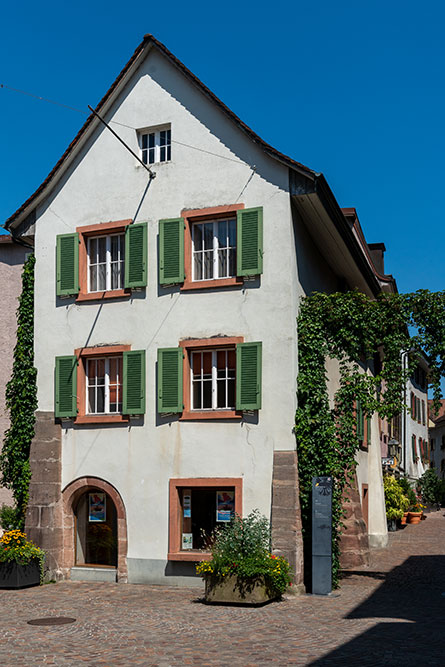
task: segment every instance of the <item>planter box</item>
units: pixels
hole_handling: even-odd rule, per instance
[[[40,583],[40,564],[38,559],[34,559],[28,564],[24,565],[14,562],[0,562],[0,588],[17,589],[39,585]]]
[[[221,603],[237,605],[261,605],[280,597],[277,593],[271,591],[265,582],[264,577],[259,577],[252,580],[245,580],[239,579],[235,574],[224,578],[207,578],[205,582],[205,601],[208,603]]]

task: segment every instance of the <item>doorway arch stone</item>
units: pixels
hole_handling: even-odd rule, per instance
[[[95,477],[81,477],[68,484],[62,492],[63,506],[63,545],[62,566],[65,577],[69,577],[69,572],[75,563],[74,522],[74,508],[81,495],[91,489],[99,490],[107,493],[115,505],[117,516],[117,581],[123,583],[128,582],[127,553],[127,523],[125,507],[121,496],[115,487],[103,479]]]

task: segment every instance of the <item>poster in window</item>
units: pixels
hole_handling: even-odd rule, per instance
[[[89,494],[89,522],[106,522],[106,494],[104,493],[95,492]]]
[[[187,494],[183,494],[183,517],[186,518],[191,518],[191,495]]]
[[[188,550],[193,549],[193,534],[191,533],[183,533],[182,536],[182,550]]]
[[[234,515],[235,503],[235,495],[233,491],[216,491],[216,522],[229,522]]]

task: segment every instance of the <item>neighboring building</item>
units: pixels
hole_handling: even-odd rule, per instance
[[[420,478],[429,466],[428,411],[428,363],[425,357],[421,355],[413,376],[408,379],[405,390],[404,401],[406,407],[400,415],[389,421],[380,418],[380,429],[382,464],[384,472],[392,471],[401,476],[406,477],[413,483]],[[406,369],[408,361],[408,353],[401,354],[401,362]]]
[[[186,585],[194,582],[194,562],[205,558],[203,536],[235,511],[246,516],[255,507],[271,519],[274,548],[290,558],[297,586],[302,585],[302,546],[294,422],[298,365],[296,321],[300,297],[315,290],[333,291],[356,288],[373,298],[383,289],[393,289],[390,276],[380,277],[356,219],[344,215],[322,174],[318,174],[272,148],[247,127],[158,41],[147,35],[96,109],[141,159],[141,165],[92,114],[45,181],[5,224],[14,235],[34,235],[36,256],[35,291],[35,361],[38,373],[38,406],[35,438],[31,452],[32,477],[27,522],[28,535],[46,549],[53,576]],[[376,545],[387,540],[378,423],[375,417],[358,456],[358,490],[369,506],[368,532]],[[339,375],[331,364],[331,392]],[[143,164],[157,173],[153,180]]]
[[[0,318],[0,451],[6,431],[9,427],[9,415],[5,403],[5,393],[6,385],[10,379],[13,361],[13,352],[16,342],[16,330],[17,326],[16,315],[18,304],[18,298],[21,292],[21,275],[26,256],[30,249],[14,241],[10,235],[0,235],[0,283],[2,287],[2,304]],[[0,486],[0,504],[12,504],[12,493],[7,489]]]
[[[440,408],[437,414],[433,409],[432,400],[428,400],[429,421],[430,465],[436,470],[437,474],[441,479],[445,479],[445,399],[442,399]]]
[[[405,476],[413,481],[419,479],[429,466],[428,404],[428,363],[422,354],[412,377],[408,380],[406,388],[405,403],[411,408],[403,412],[401,423],[401,467]],[[407,364],[407,353],[403,353],[402,357],[403,363]]]

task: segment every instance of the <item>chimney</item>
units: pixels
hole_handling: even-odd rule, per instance
[[[384,266],[384,255],[386,248],[384,243],[368,243],[368,246],[372,260],[377,271],[381,275],[385,275]]]

